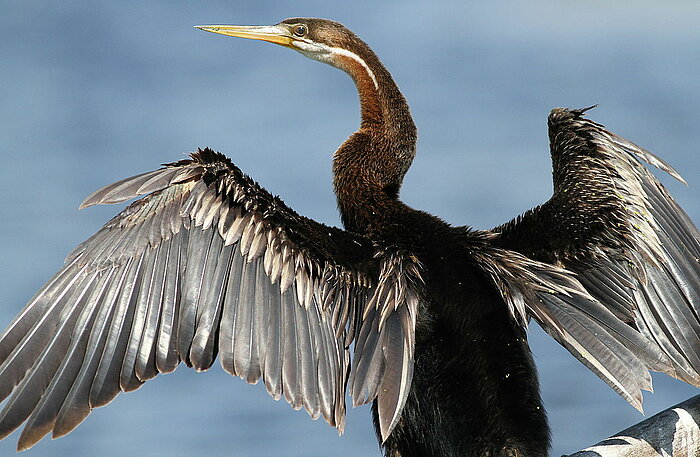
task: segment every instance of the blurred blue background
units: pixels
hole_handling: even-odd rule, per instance
[[[338,226],[330,174],[330,155],[358,125],[357,97],[351,80],[340,72],[273,45],[212,35],[192,29],[192,25],[218,23],[269,24],[291,16],[318,16],[340,20],[366,40],[382,58],[410,102],[420,132],[419,153],[405,181],[401,197],[409,205],[432,212],[453,223],[488,229],[547,199],[552,191],[545,119],[551,107],[601,105],[589,117],[662,156],[686,177],[689,187],[661,178],[695,221],[700,221],[700,3],[693,1],[564,1],[492,2],[438,1],[252,1],[44,2],[25,0],[0,3],[0,184],[4,197],[0,203],[0,320],[3,327],[62,262],[63,257],[119,209],[111,206],[75,211],[82,198],[100,186],[181,158],[198,146],[210,146],[227,154],[244,170],[302,214]],[[261,386],[250,386],[227,375],[216,365],[207,375],[181,368],[96,411],[69,437],[40,443],[25,456],[249,456],[379,456],[367,407],[351,410],[343,438],[326,425],[269,398]],[[585,447],[644,418],[533,324],[530,335],[553,431],[553,457]],[[696,394],[697,390],[663,376],[654,377],[656,393],[645,397],[648,415]],[[12,455],[18,433],[0,443],[0,455]]]

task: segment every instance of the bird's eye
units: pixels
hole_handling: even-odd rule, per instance
[[[293,33],[297,36],[301,37],[305,35],[308,31],[307,27],[304,25],[298,25],[294,27]]]

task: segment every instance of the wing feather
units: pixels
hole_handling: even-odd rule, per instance
[[[296,310],[297,305],[295,299],[294,287],[291,287],[282,294],[282,319],[285,324],[282,330],[282,351],[283,355],[282,368],[282,375],[283,391],[285,398],[292,407],[297,410],[301,408],[303,404],[301,397],[301,389],[299,375],[298,371],[300,367],[299,354],[296,347],[297,333]]]
[[[109,272],[115,277],[105,285],[105,298],[94,304],[100,306],[92,328],[90,332],[84,359],[79,373],[58,414],[52,436],[57,437],[67,434],[86,418],[91,410],[89,401],[90,391],[105,345],[109,329],[109,324],[115,311],[119,293],[124,283],[128,269],[124,268]]]
[[[88,284],[92,277],[78,275],[86,270],[73,264],[65,266],[65,275],[61,274],[57,281],[51,281],[51,287],[39,293],[37,297],[26,307],[24,311],[9,327],[6,334],[1,339],[3,352],[8,354],[0,367],[0,399],[5,399],[20,382],[47,345],[51,344],[59,328],[55,323],[64,321],[71,310],[70,305],[74,295]],[[12,345],[12,349],[6,348],[5,344]],[[20,335],[21,330],[26,333]]]
[[[0,396],[8,398],[0,415],[0,436],[5,436],[27,421],[18,446],[28,448],[51,431],[55,437],[67,434],[86,418],[92,408],[108,404],[121,392],[135,389],[159,373],[172,372],[182,360],[198,370],[207,370],[219,354],[223,369],[253,384],[263,377],[267,390],[276,399],[283,395],[295,409],[304,407],[314,419],[321,415],[342,432],[345,412],[344,395],[349,369],[349,344],[361,319],[353,318],[368,299],[379,261],[374,259],[375,246],[366,238],[321,225],[298,215],[239,171],[224,157],[210,150],[200,150],[190,158],[107,186],[91,194],[81,206],[119,202],[143,195],[70,253],[64,267],[32,299],[0,338]],[[391,312],[383,311],[384,320],[391,318]],[[385,307],[375,299],[375,307]]]
[[[234,331],[240,296],[239,292],[242,285],[244,259],[238,250],[234,250],[232,254],[232,264],[224,298],[224,304],[221,318],[219,343],[220,361],[223,369],[232,375],[237,375],[234,365],[234,336],[238,338]]]
[[[282,302],[280,289],[276,287],[271,289],[268,304],[267,322],[268,336],[264,361],[264,365],[263,376],[265,385],[268,392],[275,400],[279,400],[282,394],[282,367],[283,341],[282,337],[283,327],[281,313]]]
[[[41,392],[41,398],[29,417],[18,442],[18,450],[22,450],[32,446],[52,429],[59,411],[81,367],[89,336],[89,330],[93,325],[97,309],[96,302],[100,294],[104,293],[104,276],[94,287],[92,294],[85,293],[80,299],[76,308],[80,308],[80,314],[69,340],[69,347],[55,375],[45,391]],[[94,294],[99,294],[96,298]]]
[[[131,326],[144,266],[145,251],[139,258],[126,264],[127,274],[125,282],[120,291],[116,310],[111,322],[104,350],[90,392],[90,403],[91,407],[103,406],[111,402],[121,390],[120,385],[120,374],[129,339]]]
[[[254,307],[258,305],[256,300],[257,269],[260,261],[256,260],[247,264],[243,272],[239,294],[238,307],[234,324],[234,343],[233,352],[234,372],[240,377],[250,383],[256,383],[260,376],[260,366],[254,324]]]
[[[351,388],[356,404],[377,400],[385,440],[397,422],[405,402],[413,371],[414,329],[422,285],[419,261],[410,253],[391,247],[379,248],[367,238],[325,226],[298,215],[239,171],[228,159],[210,150],[200,150],[190,158],[104,187],[87,197],[82,206],[124,201],[145,194],[70,253],[63,269],[39,291],[0,338],[0,396],[9,397],[0,415],[0,436],[5,436],[27,421],[18,446],[28,449],[50,431],[56,437],[67,434],[86,418],[92,408],[109,404],[120,392],[134,390],[159,373],[172,372],[182,361],[200,371],[209,369],[218,355],[224,370],[254,384],[262,377],[272,398],[284,397],[294,409],[305,408],[313,419],[321,416],[340,431],[344,428],[345,390],[350,372],[349,346],[358,335],[360,339],[354,350],[357,363]]]
[[[167,373],[172,372],[180,362],[177,352],[176,335],[175,329],[178,321],[181,291],[183,246],[187,246],[187,232],[183,230],[173,234],[171,241],[171,247],[167,261],[163,294],[162,310],[158,326],[156,357],[156,366],[159,373]]]
[[[700,387],[700,234],[694,224],[658,181],[639,161],[644,161],[684,182],[676,170],[648,151],[608,131],[601,125],[584,118],[585,110],[569,110],[558,108],[550,113],[549,126],[554,175],[554,194],[548,202],[495,229],[499,234],[497,245],[521,253],[535,260],[565,267],[575,282],[585,289],[590,299],[573,302],[560,296],[541,295],[543,306],[530,306],[529,311],[552,335],[631,403],[641,409],[641,396],[637,390],[652,388],[641,368],[661,371]],[[606,332],[601,334],[591,326],[591,319]],[[572,343],[569,336],[560,333],[564,327],[576,341]],[[575,304],[576,312],[570,312],[570,306],[561,303]],[[638,389],[632,382],[638,378]]]
[[[413,358],[415,347],[415,328],[421,293],[423,289],[422,266],[416,257],[410,253],[392,250],[378,252],[377,256],[383,260],[378,283],[364,309],[355,348],[355,355],[350,382],[354,405],[360,405],[377,398],[378,412],[382,441],[386,440],[397,423],[408,396],[413,372]]]
[[[217,348],[214,343],[217,337],[222,305],[221,300],[223,292],[223,284],[229,271],[233,247],[223,247],[223,238],[213,235],[206,256],[206,262],[203,272],[188,270],[185,275],[201,275],[202,280],[199,286],[196,308],[196,315],[194,325],[194,332],[189,350],[189,361],[196,370],[203,371],[211,367],[217,354]],[[196,283],[196,278],[192,283]]]
[[[129,335],[122,362],[119,379],[119,383],[121,390],[126,392],[136,390],[142,385],[142,381],[137,377],[135,370],[139,347],[143,335],[147,312],[151,294],[151,284],[160,251],[160,246],[154,250],[150,250],[146,251],[143,266],[139,272],[141,277],[139,281],[139,288],[134,290],[134,313],[131,317]]]

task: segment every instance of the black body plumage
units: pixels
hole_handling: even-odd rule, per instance
[[[6,399],[0,417],[0,438],[26,423],[18,448],[29,448],[46,434],[66,435],[95,408],[110,403],[119,392],[134,390],[159,373],[171,372],[182,362],[203,372],[218,359],[226,371],[251,383],[263,381],[268,392],[343,430],[346,391],[357,405],[372,402],[377,435],[386,456],[542,457],[548,454],[549,431],[525,331],[531,318],[635,407],[641,408],[641,390],[651,389],[649,370],[661,371],[700,387],[700,233],[639,158],[681,179],[663,160],[585,118],[585,110],[553,109],[549,121],[555,192],[548,202],[491,231],[455,227],[427,213],[410,208],[399,200],[399,188],[415,154],[416,130],[406,101],[375,53],[354,34],[333,20],[294,18],[271,27],[209,26],[204,30],[279,43],[348,72],[359,89],[362,121],[359,129],[338,149],[333,160],[334,186],[345,231],[302,217],[245,175],[226,157],[209,149],[198,150],[188,158],[107,186],[90,195],[81,206],[136,200],[69,255],[63,268],[35,295],[0,338],[0,399]]]

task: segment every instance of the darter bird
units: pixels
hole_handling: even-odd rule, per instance
[[[682,180],[678,173],[658,157],[585,118],[586,109],[553,109],[548,121],[555,190],[549,201],[490,231],[454,226],[399,201],[399,188],[416,152],[416,129],[407,102],[375,53],[355,34],[335,21],[294,17],[273,26],[199,26],[203,31],[276,43],[347,72],[357,85],[361,110],[361,124],[333,156],[333,184],[344,229],[329,227],[301,216],[249,178],[224,155],[202,148],[188,158],[107,186],[87,197],[82,207],[137,199],[69,255],[64,266],[31,300],[0,337],[0,438],[25,424],[17,448],[26,450],[50,432],[56,437],[69,433],[96,407],[108,404],[121,392],[134,390],[156,375],[173,371],[181,362],[203,372],[218,358],[224,370],[253,384],[261,379],[270,395],[344,430],[346,391],[357,405],[371,403],[378,439],[386,456],[546,456],[550,434],[525,330],[531,318],[631,404],[641,409],[642,391],[651,389],[650,370],[663,372],[700,387],[700,234],[690,219],[640,161],[648,163]]]

